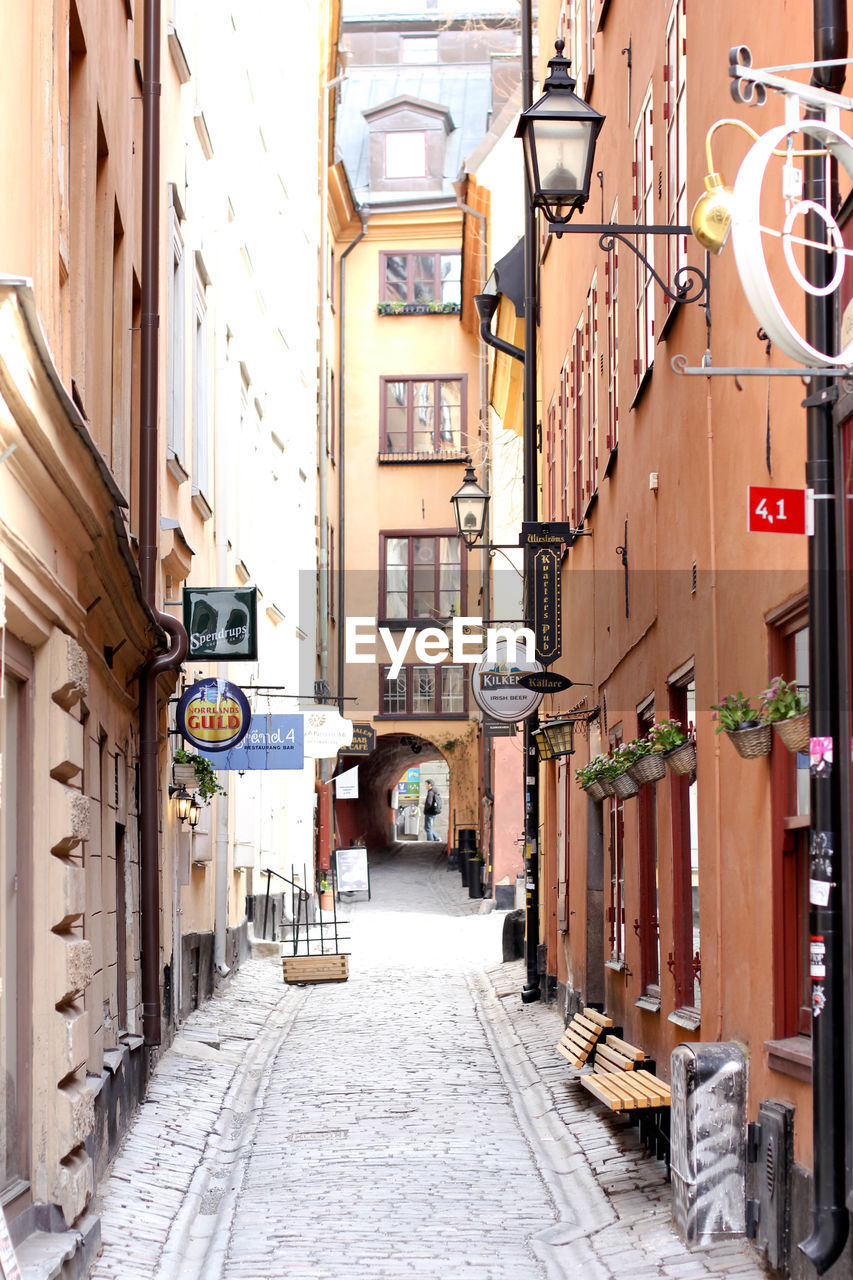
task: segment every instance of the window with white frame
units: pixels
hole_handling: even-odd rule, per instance
[[[619,352],[618,331],[618,241],[614,241],[613,251],[607,255],[605,263],[605,302],[607,333],[606,375],[607,397],[607,431],[606,446],[609,453],[618,447],[619,427],[618,381],[618,356]],[[611,216],[611,222],[618,222],[618,210],[615,204]]]
[[[560,443],[561,495],[560,518],[563,522],[568,521],[572,510],[572,434],[569,416],[569,396],[571,357],[567,352],[561,371],[560,380],[558,418],[558,432]]]
[[[650,224],[654,222],[654,199],[652,90],[650,86],[640,111],[634,137],[634,198],[635,220],[636,224]],[[636,358],[634,365],[638,388],[653,364],[654,354],[654,306],[653,277],[642,261],[637,258],[635,268]],[[650,264],[654,266],[654,238],[650,235],[637,235],[636,245]]]
[[[170,211],[170,230],[171,264],[168,301],[169,317],[167,432],[167,444],[169,455],[183,467],[186,445],[185,434],[186,358],[186,295],[184,246],[176,211],[173,206]]]
[[[193,448],[192,469],[193,473],[192,490],[194,496],[198,496],[209,510],[211,491],[210,483],[209,352],[208,331],[205,283],[199,271],[195,278],[193,318]]]
[[[597,0],[585,0],[585,69],[587,80],[594,75],[595,65],[595,48],[594,44],[595,30],[595,12]]]
[[[571,363],[571,421],[573,476],[571,520],[575,527],[579,526],[584,514],[586,499],[585,468],[586,425],[585,410],[585,373],[583,365],[585,318],[583,314],[577,324],[573,337]]]
[[[598,303],[597,275],[594,275],[586,300],[585,330],[586,416],[586,461],[585,494],[589,498],[596,493],[598,485],[598,323],[597,315]]]
[[[666,132],[666,216],[668,225],[686,225],[688,220],[686,188],[687,152],[686,117],[686,0],[676,0],[671,12],[666,35],[666,61],[664,71],[665,96],[664,113]],[[667,238],[669,278],[673,282],[676,270],[687,264],[687,236],[672,236]],[[667,297],[664,303],[669,310],[674,303]]]

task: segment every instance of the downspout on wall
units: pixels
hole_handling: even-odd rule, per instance
[[[341,627],[345,626],[345,578],[346,493],[345,482],[345,326],[346,321],[345,260],[360,241],[366,236],[370,210],[359,209],[361,229],[340,256],[339,283],[339,305],[340,309],[338,363],[339,382],[338,393],[339,454],[338,465],[338,495],[339,499],[338,534],[338,591],[337,596]],[[344,715],[345,675],[345,645],[339,641],[337,659],[337,695],[339,714]]]
[[[849,879],[840,874],[841,840],[839,772],[836,768],[828,776],[811,777],[811,879],[828,882],[826,904],[819,906],[812,894],[809,919],[810,935],[823,938],[825,947],[825,1004],[813,1021],[812,1038],[813,1054],[812,1085],[814,1172],[814,1221],[811,1235],[798,1246],[821,1275],[840,1257],[849,1233],[849,1217],[845,1202],[846,1174],[845,1069],[842,912],[839,885]],[[834,432],[828,378],[813,378],[807,403],[807,448],[806,483],[816,495],[814,536],[809,539],[809,640],[811,735],[840,741],[837,568],[836,481],[834,474]],[[805,274],[810,283],[822,286],[822,296],[806,295],[806,338],[814,346],[827,351],[837,323],[833,295],[828,286],[833,267],[831,256],[821,248],[805,249]],[[848,37],[845,0],[813,0],[813,57],[816,62],[847,58]],[[833,171],[834,190],[826,191],[829,169],[820,155],[805,155],[803,197],[837,210],[838,194]],[[812,71],[811,83],[838,94],[844,85],[845,67],[820,67]],[[823,246],[827,239],[825,221],[810,212],[806,218],[806,239]],[[821,845],[830,849],[828,861],[819,856]]]
[[[141,963],[143,1034],[146,1045],[161,1044],[159,840],[157,676],[180,666],[188,649],[187,635],[181,623],[156,608],[156,576],[158,553],[158,374],[159,268],[160,73],[161,15],[160,0],[144,0],[142,209],[142,307],[140,369],[140,506],[139,565],[143,595],[170,640],[169,650],[148,660],[140,676],[140,780],[139,817],[141,889]]]

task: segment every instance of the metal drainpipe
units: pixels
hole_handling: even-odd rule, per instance
[[[538,517],[536,424],[537,420],[537,327],[538,305],[536,282],[537,254],[536,218],[525,172],[525,346],[523,396],[523,519],[534,523]],[[535,713],[524,721],[524,764],[526,905],[526,951],[527,983],[522,992],[522,1003],[536,1002],[541,996],[538,963],[539,939],[539,897],[538,882],[539,802],[538,756],[532,734],[539,724]],[[521,9],[522,43],[522,111],[532,105],[533,73],[532,46],[532,0],[524,0]],[[529,548],[524,549],[525,617],[529,616],[532,565]]]
[[[484,446],[483,471],[488,492],[492,493],[491,455],[488,410],[488,356],[484,345],[478,351],[479,414],[481,437]],[[492,792],[493,762],[493,741],[490,736],[484,734],[483,739],[485,786],[484,797],[488,803],[489,842],[487,864],[489,897],[493,896],[494,868],[494,797]],[[462,212],[475,218],[480,222],[483,266],[482,277],[478,282],[478,288],[482,288],[485,283],[488,254],[487,216],[469,205],[462,199],[461,188],[464,178],[456,185],[457,206]],[[483,615],[487,620],[491,620],[491,559],[487,550],[483,569]],[[482,546],[484,550],[490,545],[490,503],[486,508]],[[480,820],[485,821],[485,813]]]
[[[338,593],[339,627],[337,688],[339,712],[342,716],[344,711],[345,675],[345,650],[340,638],[340,628],[344,626],[345,614],[345,535],[346,531],[345,508],[346,495],[345,484],[345,317],[345,260],[360,241],[366,236],[369,216],[369,210],[360,209],[361,229],[342,253],[340,259],[339,310],[339,350],[338,369],[339,377],[338,398],[339,448],[338,471],[339,504]]]
[[[329,273],[328,267],[328,184],[330,111],[329,104],[329,93],[338,87],[346,76],[340,75],[327,82],[323,94],[322,123],[322,167],[320,186],[320,287],[318,375],[319,389],[318,453],[319,475],[319,598],[318,606],[320,641],[320,680],[327,683],[328,672],[329,596],[328,573],[329,569],[327,476],[326,471],[326,445],[328,426],[328,384],[326,374],[327,349]],[[328,777],[328,762],[321,762],[321,777]]]
[[[812,1234],[798,1246],[821,1275],[839,1258],[848,1237],[849,1219],[845,1204],[846,1144],[844,1069],[843,946],[841,894],[840,785],[839,655],[838,651],[836,515],[832,411],[831,400],[819,401],[830,388],[830,379],[816,377],[810,385],[807,410],[807,451],[806,483],[815,493],[815,533],[809,541],[809,638],[811,737],[827,737],[837,744],[835,767],[827,774],[811,777],[811,824],[810,881],[829,881],[827,906],[810,903],[810,936],[823,939],[825,950],[825,978],[822,984],[812,979],[815,996],[823,989],[825,1004],[812,1021],[813,1068],[812,1076],[814,1175],[814,1217]],[[845,58],[848,50],[845,0],[814,0],[814,61]],[[827,350],[836,325],[833,296],[806,296],[806,339],[821,350]],[[822,203],[826,196],[826,165],[818,156],[806,156],[804,164],[804,199]],[[805,250],[805,277],[814,284],[828,285],[833,263],[829,254],[819,249]],[[812,83],[839,93],[845,80],[844,66],[813,70]],[[826,225],[814,213],[806,216],[806,239],[826,244]],[[838,203],[837,187],[829,193],[835,209]]]
[[[139,807],[141,894],[141,964],[143,1031],[145,1044],[158,1045],[162,1039],[160,984],[160,936],[157,675],[180,666],[187,652],[187,635],[181,623],[156,608],[156,577],[158,546],[158,363],[159,285],[160,49],[161,27],[160,0],[144,0],[144,24],[142,211],[142,312],[140,366],[140,540],[139,563],[143,595],[171,642],[169,651],[151,658],[140,675],[140,788]]]

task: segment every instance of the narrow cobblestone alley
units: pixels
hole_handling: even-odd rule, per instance
[[[350,980],[342,985],[284,988],[276,958],[254,958],[219,995],[192,1016],[155,1071],[149,1094],[100,1194],[104,1248],[92,1280],[133,1280],[137,1277],[311,1280],[451,1280],[557,1280],[562,1277],[756,1278],[766,1273],[742,1240],[688,1253],[672,1230],[664,1165],[642,1153],[632,1132],[600,1113],[553,1050],[562,1027],[554,1008],[521,1004],[522,965],[499,965],[502,915],[481,913],[435,853],[424,846],[406,846],[372,859],[372,898],[343,908],[352,930]]]

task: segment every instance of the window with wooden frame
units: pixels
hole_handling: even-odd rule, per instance
[[[673,947],[668,959],[668,966],[674,978],[676,1014],[680,1011],[694,1013],[697,1027],[701,1005],[701,946],[700,923],[699,839],[697,799],[697,784],[695,775],[677,775],[670,776],[672,826],[673,887]],[[692,736],[696,718],[694,674],[690,671],[669,685],[670,716],[678,720]]]
[[[657,831],[657,788],[654,784],[641,787],[637,798],[639,838],[638,842],[639,864],[639,914],[633,925],[640,945],[642,1002],[645,1007],[660,1007],[660,941],[659,918],[659,877]],[[654,701],[646,703],[638,713],[638,731],[640,737],[646,737],[655,722]]]
[[[549,405],[546,423],[546,455],[544,467],[544,506],[546,518],[552,520],[557,520],[557,485],[556,428],[556,419],[557,397],[553,396]]]
[[[597,276],[594,275],[586,300],[585,329],[585,363],[586,385],[585,392],[586,438],[585,454],[586,460],[585,493],[587,501],[594,496],[598,487],[598,324],[597,314],[598,298]]]
[[[607,351],[606,356],[607,418],[606,447],[609,454],[618,448],[619,432],[618,361],[619,350],[618,335],[618,241],[615,241],[613,251],[605,257],[605,295]],[[614,205],[610,221],[618,221],[618,207]]]
[[[379,695],[380,715],[385,717],[408,718],[466,717],[468,712],[467,685],[464,666],[458,664],[445,663],[434,665],[404,664],[394,678],[390,676],[390,665],[381,665],[379,669]]]
[[[686,186],[687,160],[686,103],[686,0],[675,0],[667,26],[666,41],[664,118],[666,131],[666,219],[668,225],[686,225],[688,221]],[[687,236],[669,236],[667,240],[668,264],[668,281],[674,281],[676,271],[687,264]],[[665,294],[665,305],[668,312],[675,304]]]
[[[437,621],[463,614],[462,602],[464,595],[465,572],[461,560],[459,535],[454,529],[417,532],[387,532],[380,535],[380,615],[384,622]]]
[[[561,475],[560,502],[560,519],[565,522],[569,520],[572,510],[571,486],[572,482],[572,435],[569,417],[570,356],[567,352],[560,375],[558,424],[560,465]]]
[[[169,321],[168,346],[167,446],[169,459],[174,459],[183,472],[185,458],[186,392],[186,274],[184,248],[177,211],[173,204],[169,211],[170,246],[171,268],[169,277],[168,310]]]
[[[380,253],[380,301],[421,304],[438,303],[459,305],[461,301],[461,252],[457,251],[431,252]]]
[[[791,753],[774,734],[771,762],[771,795],[774,857],[773,878],[774,976],[774,1035],[779,1039],[812,1036],[811,985],[809,961],[809,890],[810,783],[808,753]],[[803,696],[808,700],[809,676],[809,641],[807,603],[803,598],[797,606],[771,618],[770,645],[771,674],[782,674],[786,680],[794,680]],[[770,1064],[778,1067],[774,1056]]]
[[[636,224],[650,224],[654,222],[653,126],[652,91],[650,86],[643,102],[634,135],[634,154],[633,167],[634,189],[633,204]],[[654,283],[652,275],[640,259],[635,259],[635,321],[636,355],[634,367],[636,384],[639,390],[653,364],[654,356]],[[650,235],[638,235],[636,241],[637,247],[650,264],[654,266],[654,237]]]
[[[381,458],[406,454],[425,460],[435,455],[451,453],[457,455],[465,450],[467,438],[465,427],[467,399],[467,375],[459,374],[442,376],[412,376],[400,377],[384,376],[380,378],[380,441],[379,452]]]
[[[625,960],[625,871],[624,866],[625,840],[624,801],[614,793],[610,799],[609,828],[610,881],[607,917],[609,929],[610,965],[624,966]],[[623,740],[621,724],[610,733],[609,738],[611,752],[615,750]]]
[[[207,281],[201,270],[197,269],[195,278],[193,308],[193,347],[192,492],[198,509],[205,519],[212,514],[210,499],[212,495],[210,465],[210,375],[209,364],[210,354],[206,296]]]
[[[595,72],[595,44],[594,40],[596,27],[596,18],[595,13],[597,0],[585,0],[584,50],[586,79],[584,83],[585,97]]]
[[[575,330],[572,343],[571,368],[571,427],[572,449],[572,504],[571,519],[575,527],[579,526],[583,518],[586,503],[585,460],[584,452],[586,439],[585,400],[585,373],[583,365],[584,343],[584,316],[580,317]]]

